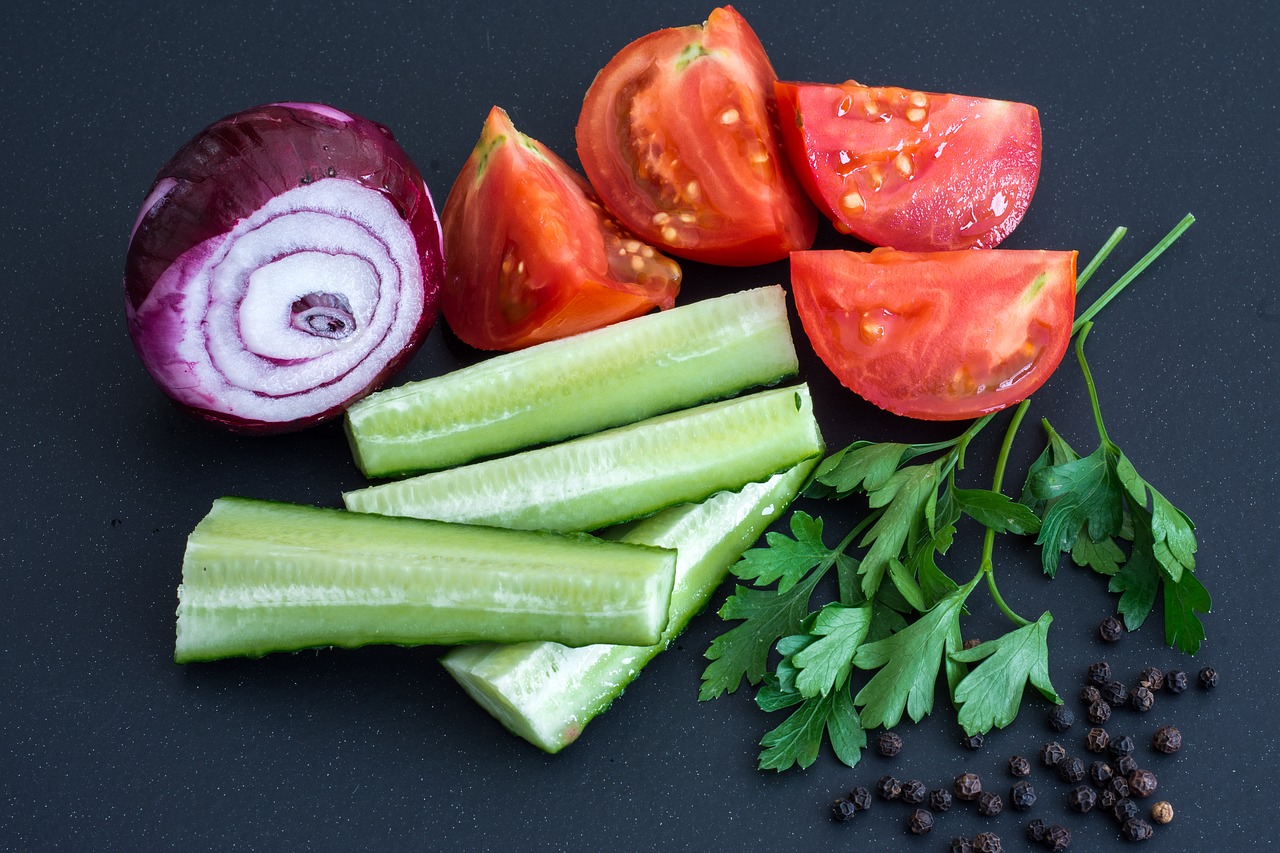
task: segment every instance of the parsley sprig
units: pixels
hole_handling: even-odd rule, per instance
[[[1083,458],[1044,420],[1048,446],[1029,469],[1018,501],[1001,492],[1014,437],[1032,402],[1026,399],[1013,410],[996,462],[990,489],[957,486],[969,444],[996,416],[980,417],[954,439],[924,444],[858,441],[828,456],[816,469],[805,496],[825,500],[866,499],[866,513],[832,548],[826,544],[823,521],[799,509],[791,513],[789,533],[769,532],[762,547],[749,550],[732,570],[740,582],[718,613],[736,623],[711,642],[699,697],[705,701],[737,690],[744,681],[758,687],[755,702],[765,712],[789,711],[785,719],[761,739],[760,769],[782,770],[815,762],[825,738],[838,759],[852,767],[859,761],[869,729],[894,727],[905,716],[916,723],[932,712],[940,673],[961,726],[969,735],[1007,726],[1015,719],[1028,684],[1050,702],[1062,703],[1048,677],[1050,611],[1030,621],[1011,609],[998,588],[993,556],[996,533],[1038,537],[1044,571],[1052,577],[1064,551],[1078,564],[1108,576],[1110,590],[1121,594],[1117,606],[1131,630],[1141,626],[1163,590],[1167,642],[1193,654],[1205,636],[1195,612],[1208,612],[1209,596],[1194,574],[1194,526],[1139,474],[1106,433],[1083,349],[1093,318],[1195,221],[1190,215],[1079,316],[1073,331],[1101,442],[1097,451]],[[968,598],[981,583],[1013,628],[997,638],[965,650],[960,629]],[[965,515],[985,528],[978,571],[963,584],[939,568],[938,558],[948,552]],[[1126,233],[1118,228],[1076,280],[1082,288]],[[816,591],[834,587],[837,598],[813,606]]]

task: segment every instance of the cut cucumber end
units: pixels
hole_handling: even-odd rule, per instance
[[[692,303],[496,357],[445,375],[377,392],[349,408],[343,421],[355,461],[367,477],[388,477],[451,467],[478,459],[600,431],[708,401],[732,396],[747,388],[771,385],[798,372],[798,362],[790,330],[783,289],[775,284]]]
[[[608,642],[640,646],[658,641],[667,622],[677,556],[672,550],[609,541],[583,534],[568,535],[500,529],[362,514],[240,498],[221,498],[189,536],[178,595],[175,659],[179,663],[328,646],[352,647],[376,643],[411,645],[552,639],[573,647]]]
[[[504,646],[483,644],[450,650],[441,662],[467,693],[510,731],[549,753],[556,753],[576,740],[593,717],[607,709],[652,658],[668,646],[703,608],[738,559],[782,513],[800,491],[817,461],[813,458],[762,483],[750,484],[736,492],[721,492],[700,504],[671,508],[652,517],[603,533],[626,542],[676,548],[678,555],[670,618],[660,642],[642,648],[603,644],[572,649],[549,641]]]
[[[764,480],[805,460],[821,456],[824,446],[807,385],[773,389],[688,409],[546,447],[348,492],[343,497],[348,509],[359,512],[409,516],[529,530],[585,531],[594,530],[651,514],[669,506],[702,501],[714,493]]]

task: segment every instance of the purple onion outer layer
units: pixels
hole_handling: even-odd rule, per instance
[[[128,247],[124,280],[129,334],[148,371],[168,396],[196,416],[239,432],[270,433],[296,430],[337,416],[351,403],[375,389],[410,358],[434,323],[444,266],[440,223],[429,192],[415,166],[383,125],[321,104],[279,103],[254,108],[223,118],[196,135],[162,167],[139,212]]]

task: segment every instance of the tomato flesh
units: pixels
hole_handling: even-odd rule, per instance
[[[616,225],[584,179],[542,144],[518,132],[503,109],[492,108],[480,138],[454,184],[442,213],[447,270],[441,296],[442,312],[451,329],[464,343],[486,350],[511,350],[599,327],[674,304],[682,277],[678,264]]]
[[[676,256],[725,265],[751,265],[784,259],[791,251],[811,247],[816,234],[817,214],[782,154],[777,137],[772,85],[777,77],[760,42],[745,20],[729,6],[714,10],[704,25],[658,30],[627,45],[600,72],[585,97],[576,130],[578,152],[586,174],[609,209],[634,233]]]
[[[914,253],[881,248],[872,252],[814,251],[793,253],[791,261],[792,286],[798,314],[817,355],[844,385],[877,406],[903,416],[931,420],[970,419],[1015,404],[1035,392],[1054,371],[1068,349],[1075,308],[1075,252],[990,250]]]
[[[1038,111],[1027,104],[887,87],[871,88],[850,81],[840,85],[780,82],[775,85],[784,149],[810,197],[840,230],[874,245],[921,252],[997,246],[1017,226],[1033,198],[1041,163],[1041,134]]]

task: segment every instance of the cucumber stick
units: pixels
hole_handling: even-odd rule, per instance
[[[450,467],[477,459],[590,433],[735,394],[747,388],[773,384],[799,370],[781,287],[774,285],[697,302],[496,357],[446,375],[381,391],[350,407],[344,422],[357,465],[369,477],[386,477]]]
[[[764,480],[824,451],[807,385],[768,390],[688,409],[553,445],[345,493],[346,508],[360,512],[410,516],[528,530],[587,531],[634,519],[673,505],[701,501],[718,491]]]
[[[817,460],[810,460],[765,482],[749,485],[738,492],[720,492],[701,504],[674,507],[648,519],[628,525],[617,533],[621,541],[675,548],[679,554],[669,622],[659,643],[643,647],[600,645],[572,648],[553,642],[532,642],[509,645],[482,644],[451,649],[441,662],[470,695],[512,732],[551,754],[575,741],[589,721],[606,709],[640,671],[682,631],[692,617],[701,611],[732,565],[794,498]]]
[[[587,536],[517,531],[355,513],[242,498],[221,498],[188,538],[179,597],[175,661],[186,662],[325,646],[353,647],[373,643],[411,645],[557,638],[567,644],[656,642],[666,623],[676,557],[673,551]]]

